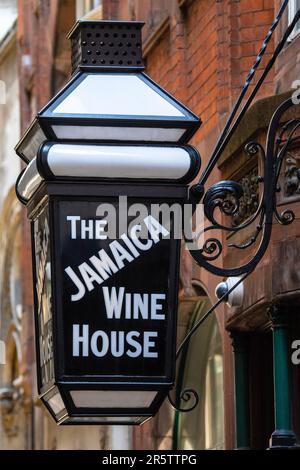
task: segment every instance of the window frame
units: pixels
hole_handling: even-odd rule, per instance
[[[297,0],[290,0],[290,1],[288,4],[288,24],[292,24],[291,23],[297,11]],[[296,25],[289,38],[290,41],[300,34],[300,20]]]
[[[92,12],[100,11],[102,8],[102,0],[76,0],[76,18],[79,19],[84,17]],[[91,4],[88,7],[87,3]]]

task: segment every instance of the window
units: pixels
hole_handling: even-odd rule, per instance
[[[2,0],[0,3],[0,42],[2,41],[11,29],[13,25],[17,18],[17,1],[15,0]]]
[[[288,14],[289,24],[291,23],[296,13],[300,8],[300,0],[290,0],[289,4],[288,5]],[[300,32],[300,21],[298,21],[290,37],[291,39],[295,36]]]
[[[98,13],[97,18],[92,18],[95,19],[101,19],[102,13],[101,15],[102,0],[76,0],[76,13],[77,19],[83,17],[91,12],[96,9],[99,10],[99,15]]]

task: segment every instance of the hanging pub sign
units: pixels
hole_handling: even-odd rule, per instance
[[[18,197],[27,206],[32,232],[33,269],[38,383],[40,397],[58,424],[140,424],[156,413],[174,382],[176,337],[176,324],[182,208],[188,197],[188,185],[199,171],[200,157],[193,147],[168,140],[160,141],[158,129],[189,129],[188,136],[198,128],[199,120],[183,106],[151,82],[150,91],[153,95],[150,109],[140,98],[139,107],[144,111],[136,123],[139,130],[145,125],[150,142],[126,140],[123,118],[121,134],[125,136],[123,142],[93,138],[88,141],[54,139],[40,133],[41,140],[38,146],[26,135],[16,147],[26,153],[28,164],[19,177],[16,187]],[[82,43],[82,63],[78,65],[72,82],[52,101],[51,110],[55,109],[56,99],[65,109],[69,104],[74,111],[82,99],[92,100],[86,94],[93,89],[82,90],[73,103],[69,96],[76,92],[79,77],[88,72],[94,78],[115,72],[119,81],[125,73],[124,87],[141,76],[143,85],[149,83],[141,72],[141,65],[121,67],[86,64],[84,39]],[[79,22],[75,30],[85,37],[116,33],[122,25],[127,34],[134,34],[139,45],[141,23],[95,22]],[[55,119],[80,127],[82,136],[89,135],[95,118],[95,126],[108,125],[107,117],[102,116],[100,99],[97,119],[91,115],[86,120],[56,115]],[[147,109],[154,113],[147,123]],[[114,119],[116,133],[120,125]],[[121,107],[123,116],[126,99]]]
[[[114,198],[75,200],[50,198],[50,202],[33,214],[32,228],[33,232],[35,266],[34,277],[36,307],[37,347],[39,351],[39,384],[42,398],[55,413],[58,420],[67,418],[66,424],[81,421],[76,412],[86,410],[89,414],[120,415],[116,422],[123,422],[123,408],[131,410],[132,417],[126,418],[126,422],[140,422],[156,411],[174,380],[174,349],[175,345],[178,271],[178,263],[180,240],[172,240],[172,228],[166,227],[150,214],[143,219],[140,224],[132,224],[129,234],[125,232],[115,239],[108,238],[105,233],[106,219],[95,215],[101,211],[101,206],[111,204],[118,214],[119,202]],[[142,239],[135,234],[143,228],[147,235]],[[158,199],[147,199],[147,208],[152,203],[158,203]],[[133,206],[139,199],[129,200],[129,207]],[[104,388],[99,391],[100,383]]]

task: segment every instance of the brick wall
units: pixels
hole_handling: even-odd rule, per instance
[[[148,26],[143,38],[146,52],[146,72],[156,81],[200,116],[203,123],[191,143],[197,146],[202,156],[202,169],[209,156],[227,116],[237,97],[274,17],[274,0],[203,0],[183,1],[171,0],[162,3],[159,16],[159,3],[155,0],[149,5],[149,1],[122,1],[114,12],[115,18],[122,19],[142,19],[153,26],[154,11],[159,20],[149,33]],[[223,329],[225,393],[225,407],[226,445],[229,449],[234,446],[234,424],[232,378],[231,348],[227,334]],[[148,437],[157,433],[155,420],[135,432],[135,446],[148,449],[152,442]],[[211,294],[217,281],[202,270],[190,266],[190,276],[199,277]],[[275,89],[273,70],[256,98],[272,95]],[[271,55],[274,47],[273,38],[259,68],[260,73]],[[216,168],[210,182],[222,176]],[[161,436],[154,445],[159,446],[163,440]]]
[[[220,1],[210,0],[197,0],[182,2],[175,0],[164,2],[135,1],[111,2],[107,0],[109,7],[103,11],[110,11],[110,17],[121,19],[136,19],[146,21],[144,38],[147,43],[150,24],[152,34],[163,19],[168,18],[169,26],[146,57],[147,73],[202,117],[203,124],[193,141],[204,149],[203,157],[207,157],[218,134],[221,125],[232,106],[253,63],[274,16],[274,2],[266,0],[224,0]],[[273,73],[271,72],[258,96],[268,96],[274,92]],[[273,50],[273,40],[272,40],[259,69],[263,69]]]

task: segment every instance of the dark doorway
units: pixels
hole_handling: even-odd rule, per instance
[[[273,360],[272,331],[265,334],[261,333],[251,334],[249,340],[249,364],[250,404],[250,435],[251,449],[264,449],[268,448],[270,436],[274,430],[274,403],[273,380]]]

